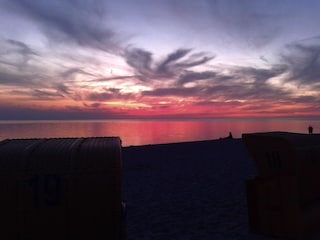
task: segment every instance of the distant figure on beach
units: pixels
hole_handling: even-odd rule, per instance
[[[229,134],[228,138],[230,139],[233,139],[232,133],[230,131]]]
[[[308,129],[309,134],[312,134],[313,132],[313,127],[311,126],[309,126]]]

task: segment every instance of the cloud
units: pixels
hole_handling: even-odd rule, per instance
[[[313,103],[318,102],[320,101],[320,97],[310,96],[300,96],[292,98],[293,102],[296,103]]]
[[[30,60],[37,59],[35,58],[40,56],[39,55],[36,51],[26,44],[20,41],[15,40],[11,39],[0,39],[0,64],[4,65],[18,68],[20,70],[25,70],[25,68]]]
[[[174,52],[168,55],[165,60],[158,65],[157,69],[157,73],[166,77],[171,77],[176,75],[180,73],[182,70],[201,65],[206,63],[214,58],[216,56],[212,56],[207,53],[202,53],[194,54],[190,55],[187,59],[183,59],[187,56],[187,54],[191,52],[192,49],[179,49]]]
[[[311,86],[319,82],[320,76],[320,37],[316,37],[318,38],[313,38],[311,44],[309,40],[288,44],[286,48],[286,52],[282,54],[282,61],[287,64],[290,74],[286,81],[291,81],[296,82],[303,85],[307,85]]]
[[[213,78],[217,76],[217,73],[212,71],[197,72],[189,71],[185,71],[179,78],[179,84],[183,85],[184,84],[189,82],[193,82],[199,80],[213,79]]]
[[[156,88],[152,90],[144,91],[142,95],[150,97],[167,97],[171,96],[187,98],[192,98],[192,101],[200,102],[225,101],[251,101],[262,100],[271,102],[275,100],[290,98],[290,92],[284,89],[275,86],[269,83],[269,80],[274,77],[278,77],[286,72],[286,66],[280,65],[274,65],[268,69],[251,67],[242,67],[226,66],[222,69],[215,69],[215,71],[205,71],[201,72],[185,71],[177,80],[178,85],[172,84],[168,87]],[[192,83],[194,85],[184,86],[185,83]],[[223,73],[227,68],[229,73],[230,74]],[[202,80],[200,85],[198,80]]]
[[[118,50],[118,41],[120,40],[112,29],[105,26],[105,19],[102,17],[106,14],[104,1],[100,0],[92,1],[84,1],[80,0],[68,1],[61,0],[49,1],[36,1],[22,0],[10,1],[6,1],[8,7],[18,14],[27,16],[36,24],[41,27],[43,32],[52,43],[57,44],[64,42],[68,42],[75,43],[81,46],[88,47],[110,52],[114,52]]]
[[[215,54],[201,50],[190,48],[182,43],[161,57],[157,53],[130,44],[127,48],[122,48],[120,36],[105,21],[108,14],[104,0],[78,0],[70,1],[58,0],[54,1],[2,0],[7,3],[5,9],[18,17],[35,25],[28,34],[21,34],[21,39],[0,39],[0,85],[4,93],[13,93],[12,89],[16,89],[13,96],[21,96],[25,99],[43,101],[43,106],[47,107],[48,101],[57,106],[74,99],[73,104],[89,109],[109,107],[102,102],[120,101],[130,101],[149,106],[170,107],[171,101],[161,101],[169,98],[177,101],[187,101],[198,106],[226,104],[246,107],[252,110],[257,102],[257,112],[279,103],[291,105],[296,103],[314,105],[320,100],[315,91],[320,91],[320,37],[305,40],[288,44],[278,63],[272,63],[273,56],[260,52],[258,53],[257,64],[263,63],[264,68],[254,65],[246,66],[226,65],[229,63],[212,64]],[[271,10],[261,11],[262,7],[269,3],[256,3],[249,7],[251,1],[244,0],[244,3],[235,3],[234,9],[228,4],[223,1],[205,1],[214,21],[208,23],[208,30],[217,29],[217,35],[209,49],[217,42],[225,40],[216,26],[237,37],[226,43],[236,44],[244,40],[257,47],[263,47],[278,36],[279,24],[272,25],[271,17],[278,17],[278,11],[274,15]],[[35,48],[43,39],[37,39],[39,28],[51,44],[52,48]],[[114,75],[110,69],[117,69],[121,75]],[[203,9],[203,5],[195,1],[193,5]],[[207,22],[201,18],[197,24]],[[64,46],[57,50],[54,45]],[[30,46],[34,36],[36,41]],[[182,1],[177,1],[182,6]],[[191,6],[190,11],[195,10]]]
[[[61,78],[65,79],[66,80],[74,79],[74,78],[77,74],[91,76],[95,76],[95,75],[85,71],[81,68],[77,67],[71,67],[60,74]]]
[[[35,89],[32,92],[32,96],[36,98],[34,99],[41,100],[50,100],[59,99],[63,98],[63,95],[60,93],[56,91],[47,90]]]
[[[222,29],[225,33],[231,37],[234,37],[246,44],[250,45],[256,48],[264,47],[270,43],[283,32],[283,21],[285,21],[283,10],[287,8],[288,3],[276,3],[273,1],[256,1],[245,0],[241,1],[225,0],[214,0],[212,1],[206,1],[208,8],[211,13],[211,17],[216,27]]]
[[[266,69],[265,68],[249,67],[236,67],[234,71],[235,76],[238,76],[242,78],[251,78],[254,82],[259,83],[264,83],[268,80],[274,77],[279,76],[287,71],[287,66],[283,64],[274,64],[276,65],[271,65],[271,67]]]
[[[20,41],[9,39],[6,41],[13,46],[16,47],[16,51],[20,53],[20,54],[24,56],[31,55],[38,55],[37,53],[26,44]]]
[[[105,88],[104,91],[100,92],[93,92],[87,95],[86,100],[91,101],[100,102],[113,100],[126,99],[133,98],[134,96],[133,94],[129,93],[122,93],[120,89],[114,88]]]
[[[178,49],[173,52],[168,54],[162,61],[155,61],[153,58],[153,54],[150,52],[140,48],[127,48],[124,54],[124,57],[128,65],[134,69],[140,80],[144,81],[156,79],[170,78],[174,78],[180,75],[181,73],[189,68],[202,65],[208,62],[215,57],[211,54],[202,52],[188,56],[192,49]]]
[[[35,88],[37,87],[31,88],[26,88],[22,90],[14,90],[10,91],[11,96],[12,95],[28,97],[30,101],[31,100],[36,100],[40,101],[45,100],[58,100],[66,98],[66,96],[71,95],[69,92],[69,89],[65,86],[61,84],[56,86],[56,88]]]
[[[157,67],[157,73],[161,74],[162,75],[171,75],[170,73],[177,64],[176,62],[187,55],[191,50],[192,49],[178,49],[174,52],[169,54],[168,55],[163,62],[160,63]]]
[[[131,49],[127,49],[124,54],[124,57],[128,65],[132,67],[136,71],[139,76],[140,74],[143,81],[144,76],[148,77],[148,76],[152,75],[152,71],[151,67],[152,61],[153,63],[152,53],[147,51],[143,49],[135,48]]]
[[[3,85],[13,86],[26,87],[36,86],[38,84],[36,80],[38,79],[38,76],[36,75],[21,74],[15,73],[10,72],[0,68],[0,84]]]
[[[88,103],[84,103],[82,104],[86,107],[93,108],[99,108],[102,104],[98,102],[94,102],[96,103],[86,104]]]
[[[64,94],[70,94],[70,90],[71,91],[69,87],[68,88],[65,84],[61,84],[61,83],[57,85],[56,88],[58,91],[59,92],[63,93]]]
[[[177,87],[172,87],[170,88],[158,88],[153,90],[143,91],[142,95],[144,96],[161,97],[169,96],[182,97],[194,96],[198,94],[200,90],[198,87],[189,88]]]

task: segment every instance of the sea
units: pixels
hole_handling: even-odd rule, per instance
[[[122,146],[133,146],[168,143],[208,140],[218,139],[228,137],[231,132],[232,138],[241,138],[243,133],[248,133],[274,131],[281,131],[303,133],[308,133],[308,127],[312,125],[314,133],[320,133],[320,119],[211,119],[165,120],[98,120],[38,121],[0,121],[0,141],[6,139],[29,138],[49,138],[72,137],[96,137],[117,136],[121,138],[122,142]]]

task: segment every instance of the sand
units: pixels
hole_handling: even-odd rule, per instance
[[[123,149],[124,199],[127,205],[126,211],[127,215],[127,240],[137,239],[141,240],[146,239],[184,239],[272,239],[272,238],[249,233],[246,201],[245,180],[254,178],[256,171],[252,161],[241,139],[222,139],[217,140],[197,142],[155,145],[135,147],[127,147]]]

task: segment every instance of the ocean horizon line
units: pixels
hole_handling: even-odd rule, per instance
[[[8,123],[38,123],[45,122],[43,123],[54,122],[116,122],[114,121],[121,122],[199,122],[222,121],[296,121],[320,121],[320,117],[270,117],[266,118],[258,117],[237,117],[233,118],[229,117],[218,117],[216,118],[125,118],[103,119],[14,119],[10,120],[6,119],[0,119],[0,124],[3,123],[7,124]]]
[[[314,133],[320,133],[320,121],[317,119],[277,118],[218,118],[214,119],[109,119],[103,120],[99,119],[91,120],[32,120],[6,121],[0,121],[0,139],[13,138],[39,138],[72,137],[90,137],[113,136],[120,136],[124,145],[139,145],[188,141],[193,141],[211,139],[217,139],[229,136],[231,132],[234,138],[240,138],[242,133],[255,132],[278,131],[284,131],[302,133],[308,132],[309,125],[313,127]]]

